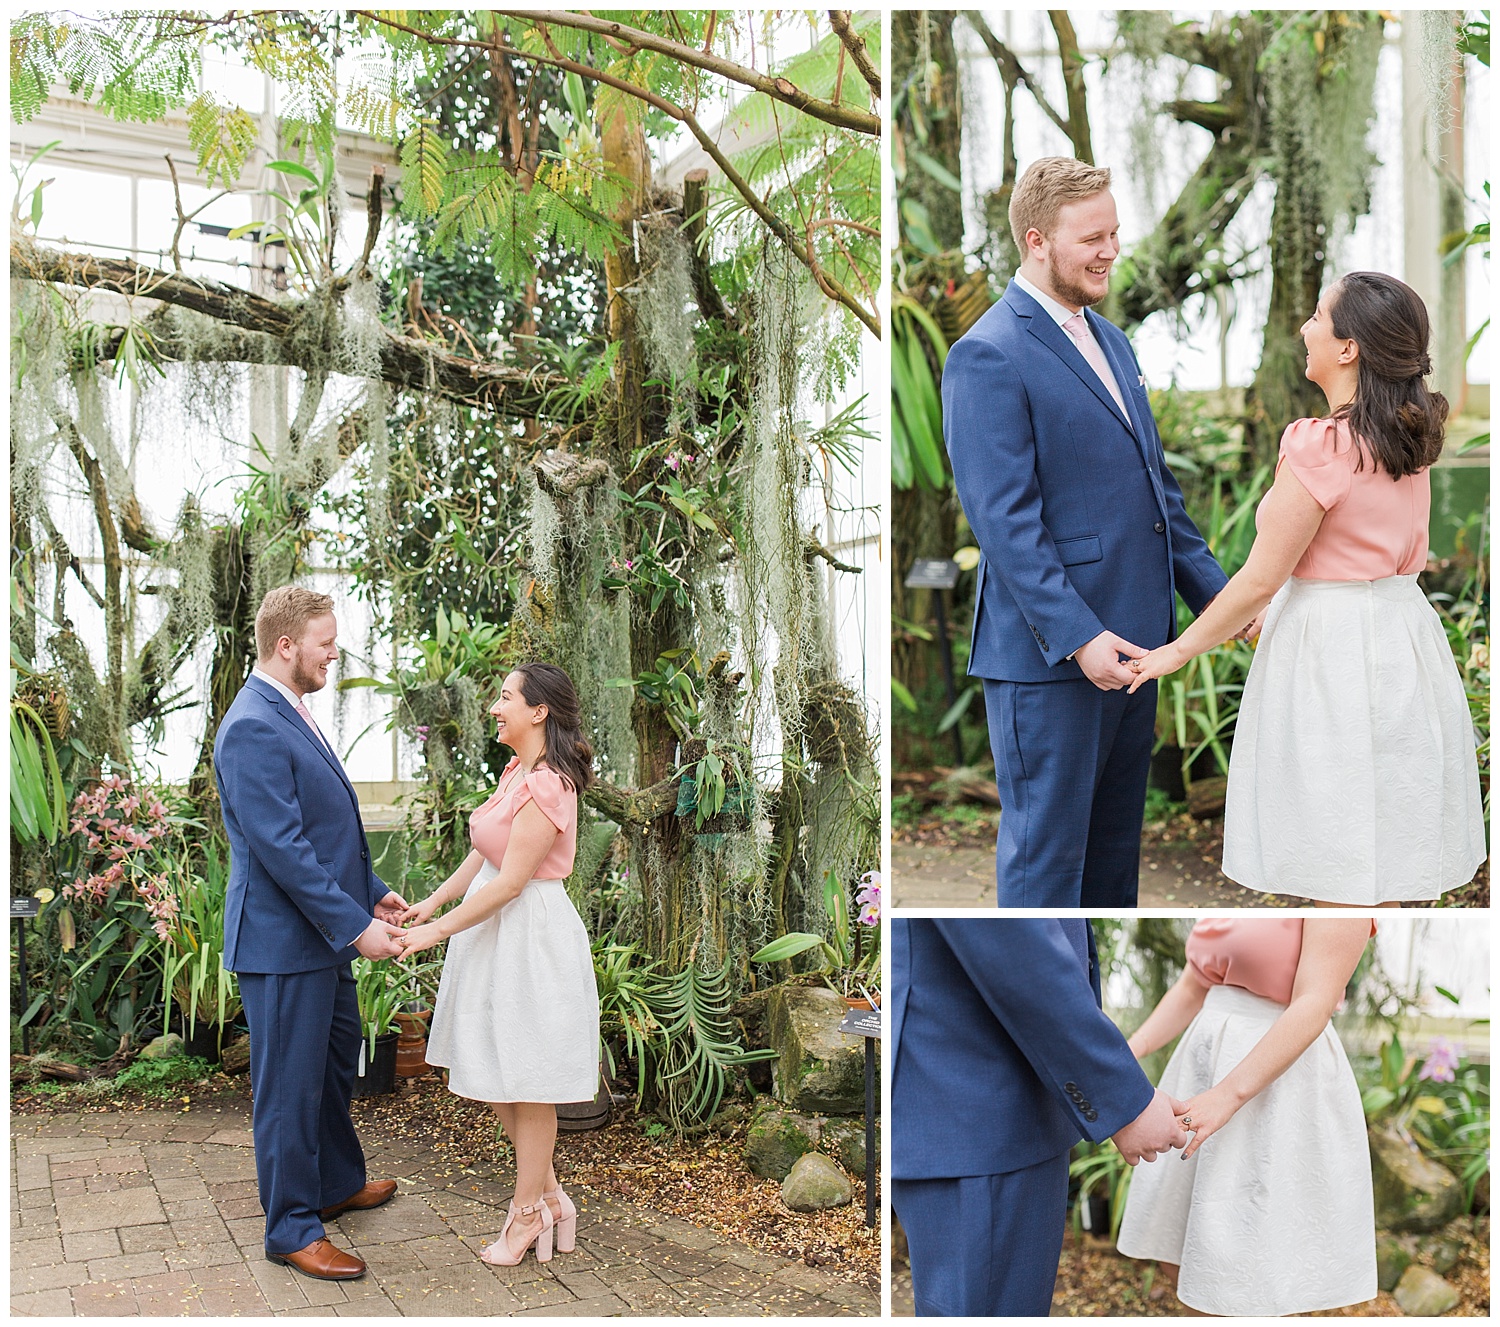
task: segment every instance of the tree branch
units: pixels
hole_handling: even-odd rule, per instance
[[[878,312],[864,307],[856,296],[835,278],[823,273],[786,224],[752,189],[691,112],[644,87],[560,55],[546,54],[506,46],[499,48],[516,58],[571,72],[641,100],[687,128],[754,213],[765,223],[772,233],[813,275],[828,297],[848,308],[877,338],[881,335]],[[417,36],[438,45],[470,47],[482,44],[458,38],[441,38],[368,11],[352,11],[385,26]],[[516,11],[529,17],[537,17],[536,11]]]
[[[1075,157],[1089,164],[1094,164],[1084,76],[1084,61],[1078,46],[1076,32],[1066,11],[1056,10],[1048,12],[1058,43],[1065,84],[1068,113],[1068,136],[1073,144]]]
[[[984,43],[988,51],[999,67],[1003,80],[1025,87],[1042,111],[1062,132],[1071,138],[1068,122],[1053,108],[1036,82],[1006,45],[995,37],[982,13],[978,11],[962,11],[964,16]]]
[[[1243,117],[1236,109],[1219,102],[1204,102],[1185,100],[1176,100],[1165,104],[1163,109],[1179,122],[1196,124],[1217,135],[1239,123]]]
[[[704,70],[753,89],[825,123],[879,138],[881,131],[879,115],[834,103],[812,96],[784,78],[770,76],[715,55],[627,25],[578,12],[534,10],[496,10],[501,15],[590,32],[625,42],[629,46],[662,54],[679,63]],[[840,33],[846,47],[849,40]]]
[[[618,825],[645,826],[658,818],[674,811],[677,805],[680,777],[675,775],[642,789],[619,788],[603,781],[593,781],[581,797],[584,802]]]
[[[244,331],[244,337],[224,336],[218,344],[195,348],[189,357],[176,337],[165,331],[156,340],[156,349],[169,358],[303,366],[304,356],[291,345],[302,305],[291,301],[275,301],[218,281],[179,276],[123,259],[106,259],[87,254],[59,253],[13,241],[11,248],[11,276],[153,299],[195,312]],[[567,382],[561,375],[457,356],[424,340],[385,332],[380,354],[382,379],[402,389],[434,394],[505,417],[544,417],[546,395]],[[121,339],[117,333],[99,352],[102,359],[113,360]],[[335,291],[348,287],[347,277],[332,282]]]
[[[872,95],[878,99],[881,95],[881,81],[879,72],[870,57],[865,40],[854,29],[850,11],[830,10],[829,15],[832,26],[870,88]]]

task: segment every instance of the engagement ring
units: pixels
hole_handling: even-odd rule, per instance
[[[1192,1119],[1190,1115],[1186,1115],[1182,1117],[1181,1123],[1185,1127],[1191,1126],[1192,1122]]]

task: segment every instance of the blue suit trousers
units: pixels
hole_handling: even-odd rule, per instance
[[[266,1218],[265,1250],[281,1254],[298,1251],[326,1234],[318,1212],[355,1194],[366,1182],[365,1159],[348,1112],[362,1038],[355,983],[350,966],[345,965],[284,974],[240,973],[240,989],[251,1037],[251,1076],[254,1098],[253,1129],[259,1191]]]
[[[1131,696],[1124,690],[1104,692],[1084,678],[1038,683],[985,680],[985,701],[1002,811],[996,851],[997,906],[1056,909],[1137,907],[1140,838],[1156,710],[1157,683],[1148,683]]]
[[[908,1238],[917,1316],[982,1317],[1049,1316],[1066,1221],[1069,1152],[1063,1152],[1038,1164],[1008,1173],[957,1178],[892,1181],[892,1201]]]

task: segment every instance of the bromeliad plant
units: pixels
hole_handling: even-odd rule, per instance
[[[716,973],[704,973],[692,961],[676,976],[663,972],[658,962],[648,960],[636,946],[601,937],[592,946],[600,1003],[603,1050],[611,1075],[617,1070],[611,1042],[619,1042],[636,1067],[638,1103],[652,1102],[678,1133],[707,1122],[719,1109],[732,1070],[775,1055],[774,1050],[746,1050],[739,1042],[729,1015],[728,963]]]

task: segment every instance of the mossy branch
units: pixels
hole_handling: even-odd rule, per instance
[[[129,260],[51,251],[13,241],[11,248],[11,276],[156,300],[193,311],[245,332],[252,340],[227,339],[220,348],[194,346],[192,359],[278,364],[304,367],[304,356],[291,343],[299,321],[300,302],[273,300],[218,281],[181,276]],[[384,331],[380,352],[380,378],[397,387],[443,397],[505,417],[544,418],[547,394],[567,384],[562,375],[458,356],[424,340]],[[110,360],[121,342],[118,336],[101,348],[101,357]],[[174,347],[170,338],[156,344],[165,357],[172,358]],[[348,277],[333,281],[335,292],[347,287]]]
[[[644,789],[623,789],[602,781],[595,781],[583,794],[582,800],[610,820],[621,826],[644,826],[664,815],[672,813],[677,806],[680,777],[675,776],[662,780]]]

